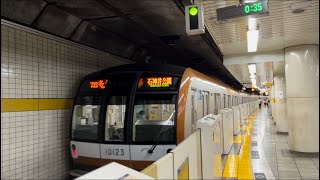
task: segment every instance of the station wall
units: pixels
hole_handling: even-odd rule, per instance
[[[1,20],[1,179],[62,179],[68,177],[69,163],[70,158],[69,149],[69,131],[71,116],[71,110],[72,100],[82,78],[86,75],[92,72],[109,67],[122,64],[132,63],[132,61],[88,47],[19,25]]]

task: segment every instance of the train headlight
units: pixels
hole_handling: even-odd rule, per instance
[[[71,147],[72,151],[72,156],[75,158],[79,157],[78,156],[77,149],[76,151],[76,147],[73,143]]]

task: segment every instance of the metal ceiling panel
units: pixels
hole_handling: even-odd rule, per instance
[[[125,14],[129,14],[129,18],[141,25],[146,29],[158,36],[175,35],[180,35],[185,34],[185,28],[180,28],[184,26],[184,16],[180,10],[177,7],[174,1],[153,0],[152,1],[148,0],[137,0],[125,1],[111,0],[107,0],[112,6],[118,9]]]
[[[73,40],[90,46],[95,47],[98,49],[113,53],[123,57],[127,57],[127,58],[132,56],[135,50],[135,48],[134,44],[119,37],[98,27],[85,21],[80,24],[73,36],[70,38]]]
[[[46,0],[46,1],[51,3],[60,8],[82,19],[92,19],[97,18],[112,17],[116,15],[115,13],[101,6],[94,0],[62,0],[64,1],[58,0]]]
[[[14,20],[18,22],[26,24],[31,25],[32,23],[37,17],[46,4],[47,3],[41,0],[1,0],[1,16]]]
[[[121,35],[124,39],[129,39],[139,44],[146,44],[151,42],[149,41],[155,41],[159,40],[157,39],[153,36],[142,31],[134,25],[128,22],[124,19],[119,17],[113,17],[115,18],[111,18],[95,19],[89,21],[89,22],[102,28],[108,31]]]
[[[81,19],[58,8],[52,5],[48,5],[42,14],[39,18],[35,23],[35,24],[38,28],[66,38],[69,38],[72,33],[79,24],[81,21]]]
[[[95,48],[109,52],[123,57],[132,58],[136,58],[142,60],[146,56],[151,56],[151,59],[161,62],[191,67],[206,74],[217,77],[237,89],[242,88],[239,83],[222,64],[222,55],[208,31],[203,35],[187,36],[185,29],[185,19],[183,13],[183,3],[191,3],[186,1],[174,0],[165,1],[161,0],[132,0],[128,1],[110,0],[45,0],[48,4],[46,9],[40,12],[35,24],[38,28]]]
[[[257,22],[259,25],[259,39],[257,52],[280,50],[286,47],[301,44],[319,44],[319,0],[311,0],[311,6],[304,8],[304,12],[296,14],[297,13],[292,13],[291,6],[294,3],[303,1],[305,0],[287,0],[283,1],[273,0],[269,0],[269,15],[267,16],[257,18]],[[201,1],[205,9],[205,22],[211,34],[216,40],[219,46],[225,55],[247,53],[246,34],[246,30],[248,22],[248,17],[235,18],[224,22],[218,22],[216,16],[216,9],[227,6],[239,4],[239,0],[220,0],[218,1]]]

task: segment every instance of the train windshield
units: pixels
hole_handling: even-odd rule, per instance
[[[180,81],[180,77],[174,75],[158,73],[143,72],[140,77],[138,83],[136,95],[134,101],[132,127],[132,142],[139,144],[141,143],[146,144],[175,144],[175,137],[176,109],[177,97]]]
[[[176,94],[137,94],[135,98],[133,120],[133,142],[157,142],[165,144],[166,143],[175,143],[175,130],[176,106]]]
[[[74,139],[91,140],[97,140],[98,138],[98,132],[97,134],[98,128],[100,106],[102,98],[101,96],[79,96],[76,100],[73,113],[72,134],[72,138]]]
[[[75,105],[73,110],[72,127],[72,139],[76,140],[93,141],[98,140],[98,131],[99,119],[100,109],[102,101],[103,95],[108,83],[108,79],[102,79],[87,79],[82,83],[77,96],[75,100]]]

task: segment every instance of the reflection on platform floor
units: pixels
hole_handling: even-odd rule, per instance
[[[276,133],[276,127],[272,119],[268,108],[262,108],[261,110],[257,110],[249,117],[241,128],[240,133],[234,137],[234,143],[229,155],[223,157],[223,164],[224,168],[223,173],[223,179],[254,179],[258,180],[275,179],[319,179],[319,153],[302,153],[290,151],[288,143],[288,133]]]
[[[302,153],[294,152],[289,150],[288,139],[288,134],[278,133],[276,132],[276,128],[268,112],[268,108],[262,108],[262,110],[257,113],[257,117],[255,121],[252,133],[251,152],[252,169],[254,173],[264,173],[267,179],[319,179],[319,153]],[[256,152],[258,156],[257,158],[254,158],[252,152]]]

